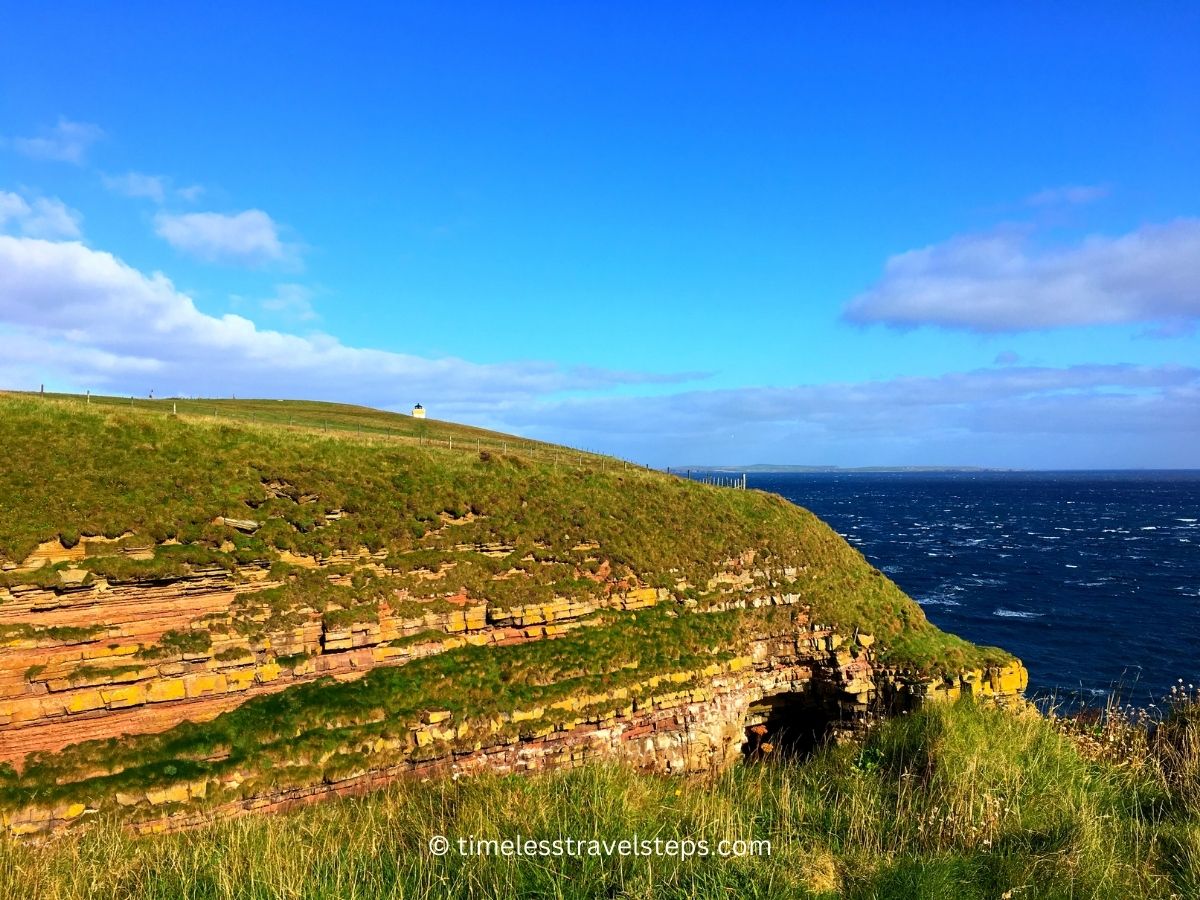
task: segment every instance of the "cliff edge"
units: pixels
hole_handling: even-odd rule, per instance
[[[17,835],[71,827],[101,812],[151,831],[371,789],[396,778],[488,770],[519,771],[579,765],[592,758],[616,758],[650,770],[689,773],[719,770],[740,756],[793,751],[860,729],[876,717],[938,697],[1017,697],[1028,680],[1020,663],[1004,651],[972,645],[931,625],[917,604],[814,515],[771,494],[702,485],[579,451],[354,408],[299,404],[224,406],[142,405],[0,395],[0,438],[10,458],[0,477],[0,822]]]

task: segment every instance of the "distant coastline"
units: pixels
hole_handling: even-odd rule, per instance
[[[1037,474],[1060,473],[1080,474],[1097,473],[1138,473],[1183,474],[1189,475],[1200,474],[1200,468],[1061,469],[1000,468],[971,466],[874,466],[853,467],[766,464],[756,464],[748,466],[712,465],[670,466],[670,471],[677,474],[689,471],[697,473],[824,474],[920,474],[924,473],[973,474]]]
[[[691,471],[695,472],[742,473],[947,473],[977,473],[1026,471],[1020,469],[965,466],[876,466],[854,467],[767,464],[756,464],[747,466],[671,466],[671,472]]]

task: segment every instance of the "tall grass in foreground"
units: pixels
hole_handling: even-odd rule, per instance
[[[550,898],[753,897],[1108,898],[1200,896],[1200,806],[1197,802],[1197,704],[1189,697],[1147,741],[1138,761],[1106,753],[1082,738],[1112,725],[1059,724],[1030,710],[1008,711],[970,704],[930,708],[885,724],[860,747],[831,747],[806,763],[738,767],[710,784],[642,775],[618,767],[595,767],[522,779],[494,777],[396,786],[368,797],[336,802],[287,815],[240,819],[181,834],[139,839],[99,822],[83,833],[39,846],[0,842],[0,896],[18,898],[359,898],[526,897]],[[619,857],[508,858],[429,854],[428,839],[439,834],[449,838],[610,839],[770,840],[771,854],[733,858]]]

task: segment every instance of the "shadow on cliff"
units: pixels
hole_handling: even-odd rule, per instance
[[[806,760],[845,729],[847,723],[842,720],[836,699],[817,691],[807,692],[785,692],[767,696],[750,707],[747,715],[743,748],[743,758],[746,763],[757,763],[773,760]]]

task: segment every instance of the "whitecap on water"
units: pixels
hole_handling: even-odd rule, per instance
[[[1042,617],[1043,613],[1010,610],[1001,607],[993,612],[994,616],[1005,618],[1032,619]]]
[[[922,606],[959,606],[959,602],[953,595],[964,592],[965,588],[957,584],[950,584],[941,586],[926,596],[916,598]]]

